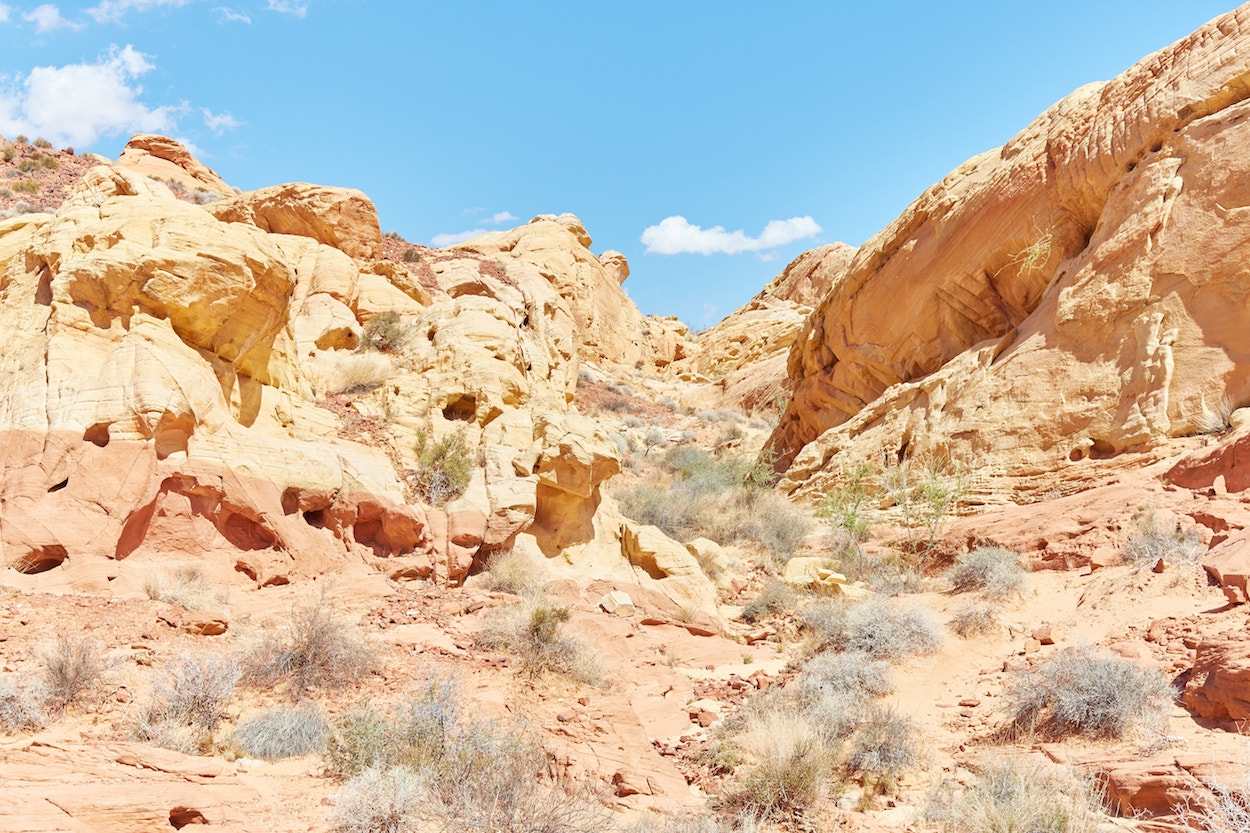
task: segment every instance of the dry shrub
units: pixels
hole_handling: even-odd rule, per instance
[[[415,833],[421,820],[416,811],[423,799],[424,783],[417,773],[406,767],[398,766],[385,769],[373,768],[365,771],[351,779],[340,789],[331,818],[331,829],[336,833]]]
[[[754,599],[744,606],[741,616],[743,621],[753,624],[772,616],[787,615],[793,612],[798,602],[798,595],[794,589],[783,581],[773,581],[766,585]]]
[[[1180,813],[1182,823],[1191,828],[1211,833],[1245,833],[1250,830],[1250,768],[1243,764],[1237,775],[1231,778],[1220,778],[1206,784],[1207,791],[1188,802]]]
[[[81,637],[63,637],[59,638],[54,649],[47,655],[44,673],[44,688],[48,704],[57,711],[65,708],[74,702],[85,692],[97,685],[104,671],[100,644],[94,640]]]
[[[986,546],[978,548],[957,558],[949,576],[953,592],[960,593],[977,591],[989,599],[1000,600],[1019,593],[1024,581],[1024,572],[1019,563],[1019,557],[1016,553],[997,547]]]
[[[331,350],[317,355],[305,364],[305,370],[312,386],[318,396],[341,394],[363,393],[377,388],[393,375],[394,369],[390,359],[386,356],[376,353],[365,353]]]
[[[1089,782],[1069,770],[1056,767],[1041,768],[1003,760],[986,765],[972,786],[961,787],[953,782],[941,784],[931,796],[926,809],[926,819],[945,833],[1095,833],[1104,819],[1100,811],[1099,795]]]
[[[827,795],[839,765],[838,757],[826,738],[811,730],[805,715],[791,708],[785,707],[754,711],[738,741],[749,757],[737,781],[737,789],[730,797],[730,804],[757,817],[772,817],[800,812],[815,805]]]
[[[517,595],[526,596],[537,594],[545,583],[546,567],[525,551],[510,549],[491,556],[487,564],[492,589]]]
[[[995,632],[999,627],[999,607],[992,602],[984,601],[969,601],[960,605],[955,611],[950,622],[951,629],[958,635],[965,638]]]
[[[556,605],[543,598],[529,598],[514,606],[494,610],[484,624],[477,641],[478,647],[509,652],[517,656],[524,672],[536,676],[551,671],[590,685],[602,685],[602,673],[590,649],[578,640],[561,633],[561,626],[571,617],[568,608]]]
[[[388,310],[372,316],[365,325],[358,349],[362,351],[374,351],[388,353],[398,352],[412,339],[414,331],[411,325],[403,323],[398,311]]]
[[[222,593],[215,594],[200,564],[184,564],[168,569],[155,570],[145,577],[144,590],[150,599],[177,605],[186,609],[202,608],[214,602],[223,604],[225,599]]]
[[[906,604],[890,598],[873,597],[853,606],[840,601],[826,601],[810,606],[801,614],[801,622],[811,635],[814,649],[864,653],[878,659],[896,661],[909,656],[934,653],[941,648],[944,629],[930,610],[918,604]]]
[[[900,714],[892,708],[876,706],[870,709],[866,719],[856,729],[848,762],[849,769],[865,778],[875,780],[877,788],[882,791],[890,786],[901,772],[918,764],[923,760],[918,742],[919,726],[915,721]]]
[[[1139,569],[1151,568],[1160,560],[1170,564],[1197,564],[1205,553],[1206,549],[1196,528],[1182,528],[1178,521],[1168,525],[1162,521],[1154,509],[1146,509],[1135,520],[1135,530],[1125,539],[1124,552],[1128,560]]]
[[[0,674],[0,728],[7,732],[40,729],[45,723],[47,718],[44,710],[45,694],[40,686],[29,681],[16,679],[14,674]]]
[[[334,616],[323,597],[311,606],[293,610],[283,632],[256,645],[245,658],[244,683],[256,686],[271,686],[282,680],[288,680],[292,695],[297,699],[308,691],[319,688],[337,688],[356,681],[371,671],[377,661],[372,649],[350,633],[346,625]]]
[[[329,725],[320,709],[314,705],[302,708],[279,708],[260,713],[239,723],[231,737],[238,749],[246,755],[270,761],[324,752],[329,732]]]
[[[138,716],[134,733],[137,739],[187,753],[201,750],[212,744],[212,734],[225,715],[225,709],[242,674],[238,659],[179,653],[153,681],[152,693]]]
[[[1162,726],[1175,693],[1158,670],[1144,669],[1127,660],[1090,647],[1067,648],[1041,665],[1035,672],[1019,674],[1006,694],[1014,714],[1013,727],[1019,731],[1040,731],[1049,736],[1083,735],[1095,737],[1119,738],[1135,730],[1154,731]]]

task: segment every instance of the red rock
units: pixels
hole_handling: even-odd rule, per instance
[[[1222,639],[1198,644],[1193,669],[1182,697],[1183,705],[1197,716],[1209,720],[1238,726],[1250,717],[1250,639]]]
[[[576,711],[571,709],[560,712],[556,715],[556,719],[562,723],[566,723],[574,721],[578,716]]]

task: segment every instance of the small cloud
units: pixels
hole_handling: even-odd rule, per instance
[[[507,210],[495,213],[489,218],[488,222],[492,224],[501,224],[507,222],[516,221],[518,218]]]
[[[0,3],[0,23],[8,22],[12,8],[6,4]]]
[[[710,326],[720,320],[720,307],[714,304],[705,303],[703,306],[703,317],[701,322],[705,327]]]
[[[39,6],[29,12],[22,15],[23,20],[35,24],[37,34],[43,34],[56,31],[60,29],[69,29],[76,30],[82,28],[82,24],[72,22],[64,18],[55,4],[47,3]]]
[[[656,225],[646,227],[640,239],[647,247],[645,252],[666,255],[690,253],[705,254],[735,254],[743,252],[759,252],[779,247],[819,234],[823,229],[809,216],[769,221],[758,237],[750,237],[742,230],[728,232],[721,225],[706,229],[690,223],[683,216],[669,216]]]
[[[223,7],[216,7],[212,10],[218,14],[223,22],[237,22],[247,24],[252,24],[252,19],[248,14],[241,12],[237,12],[229,8]]]
[[[236,119],[229,113],[214,114],[207,108],[201,108],[201,112],[204,120],[204,124],[217,135],[221,135],[225,130],[232,129],[239,127],[243,123]]]
[[[268,0],[267,6],[268,10],[287,14],[302,18],[306,16],[308,7],[308,3],[298,2],[293,2],[293,0]]]
[[[102,137],[125,132],[169,132],[176,126],[177,116],[186,111],[186,105],[150,107],[139,100],[142,89],[133,79],[155,68],[142,53],[128,45],[122,49],[113,46],[93,64],[71,64],[60,67],[36,67],[25,76],[0,79],[0,134],[26,133],[46,137],[56,145],[90,146]]]
[[[459,232],[438,234],[433,237],[431,241],[432,245],[436,248],[440,248],[453,245],[473,238],[488,233],[488,229],[478,228]]]
[[[146,11],[152,8],[163,7],[172,7],[176,8],[186,6],[192,0],[102,0],[96,5],[85,10],[97,23],[118,22],[130,11]]]

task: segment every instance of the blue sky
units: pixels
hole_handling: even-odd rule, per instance
[[[104,0],[52,3],[0,0],[0,135],[24,133],[116,157],[132,131],[152,130],[184,139],[231,184],[246,190],[292,179],[360,188],[376,201],[383,228],[430,245],[475,229],[507,228],[540,213],[576,212],[594,237],[594,248],[624,251],[633,271],[625,287],[645,313],[677,315],[698,330],[746,301],[800,251],[838,239],[858,246],[961,161],[1008,140],[1042,110],[1083,83],[1107,79],[1235,5],[1203,0],[1051,0],[1044,4],[897,2],[635,2],[625,3],[379,2],[367,0]]]

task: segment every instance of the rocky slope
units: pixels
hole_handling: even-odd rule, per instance
[[[987,492],[1018,497],[1052,488],[1040,475],[1056,471],[1073,478],[1124,452],[1151,453],[1162,441],[1224,428],[1230,410],[1250,399],[1241,300],[1250,281],[1243,257],[1249,227],[1241,220],[1247,152],[1247,9],[1219,17],[1189,37],[1147,58],[1110,82],[1084,86],[1052,107],[1006,145],[971,159],[923,194],[898,219],[859,249],[844,278],[817,306],[790,355],[788,368],[796,393],[770,442],[787,471],[787,491],[809,490],[850,460],[937,454],[965,461],[985,476]]]

